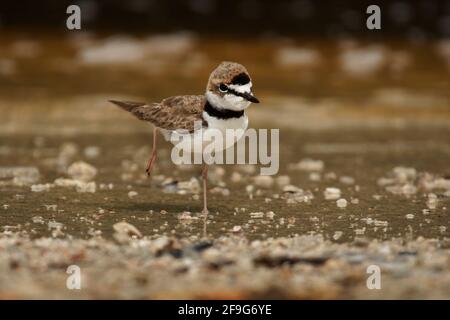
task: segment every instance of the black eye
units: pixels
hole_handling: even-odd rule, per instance
[[[226,92],[228,89],[228,87],[224,84],[220,84],[219,86],[219,90],[222,92]]]

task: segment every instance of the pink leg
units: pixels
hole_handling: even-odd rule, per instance
[[[205,238],[207,236],[206,229],[207,217],[208,213],[207,204],[207,178],[208,168],[206,164],[203,164],[202,174],[203,182],[203,205],[204,205],[202,213],[204,214],[204,219],[203,234]]]
[[[157,156],[157,143],[156,145],[157,139],[157,129],[158,128],[154,127],[153,132],[153,141],[152,152],[148,162],[147,165],[146,171],[148,176],[150,176],[153,168],[153,166]]]

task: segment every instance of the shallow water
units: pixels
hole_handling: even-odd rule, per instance
[[[239,166],[223,165],[226,175],[209,183],[210,189],[222,182],[230,189],[231,195],[209,194],[208,233],[214,238],[231,232],[233,226],[240,226],[248,238],[261,238],[310,234],[323,234],[327,240],[342,232],[337,241],[349,241],[359,236],[384,240],[398,237],[405,238],[444,238],[450,235],[448,212],[450,201],[443,191],[436,192],[439,199],[439,208],[425,213],[428,192],[421,190],[411,197],[391,194],[377,184],[378,179],[386,176],[396,166],[414,167],[419,172],[428,172],[441,176],[449,175],[450,147],[447,138],[450,134],[449,130],[412,130],[349,130],[312,132],[297,132],[290,130],[281,130],[280,175],[289,175],[292,184],[312,192],[315,198],[309,203],[287,204],[285,199],[273,198],[283,193],[279,187],[263,188],[256,185],[251,198],[245,187],[254,183],[252,179],[258,173],[243,174],[242,181],[235,183],[230,181],[231,174],[240,170]],[[146,236],[169,235],[184,237],[201,233],[204,224],[199,212],[202,207],[201,196],[194,200],[192,194],[185,195],[165,193],[161,175],[180,181],[187,181],[193,177],[200,179],[200,166],[180,170],[168,160],[168,143],[161,150],[155,171],[156,179],[146,178],[144,170],[145,160],[150,151],[148,142],[152,136],[146,134],[78,135],[70,138],[42,137],[37,147],[35,137],[30,136],[0,137],[0,143],[5,151],[0,161],[0,166],[34,166],[41,171],[40,183],[53,182],[56,178],[67,176],[51,164],[51,159],[57,159],[62,143],[74,143],[79,151],[70,161],[84,160],[98,168],[97,185],[113,183],[113,190],[98,190],[94,193],[78,193],[70,188],[56,187],[44,192],[31,192],[30,187],[2,186],[2,205],[7,205],[0,217],[0,226],[30,233],[33,237],[51,236],[53,230],[48,227],[48,221],[62,222],[64,234],[84,238],[91,237],[96,229],[104,236],[111,237],[114,223],[124,220],[134,225]],[[289,165],[304,158],[321,159],[324,163],[321,181],[311,181],[307,172],[289,169]],[[323,191],[328,187],[339,187],[348,203],[347,208],[338,208],[335,200],[324,200]],[[82,150],[94,143],[101,151],[96,159],[87,159]],[[275,212],[274,218],[251,218],[250,212]],[[178,215],[188,210],[194,218],[187,221],[177,219]],[[338,180],[343,176],[353,177],[354,183],[348,185]],[[378,226],[363,219],[369,219],[387,222]],[[34,216],[42,216],[44,223],[32,223]],[[135,191],[139,194],[130,200],[128,191]],[[350,203],[350,199],[359,199],[357,204]],[[413,219],[406,219],[408,214],[414,215]]]

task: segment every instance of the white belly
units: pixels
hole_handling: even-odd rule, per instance
[[[208,127],[197,130],[190,134],[186,134],[162,129],[161,130],[166,139],[174,144],[175,148],[180,149],[186,152],[195,153],[202,153],[206,150],[222,151],[223,150],[231,147],[244,135],[248,125],[248,117],[244,114],[241,118],[219,119],[210,116],[204,112],[202,117],[208,122]]]

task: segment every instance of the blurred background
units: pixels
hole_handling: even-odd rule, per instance
[[[19,126],[18,130],[32,129],[40,118],[44,123],[51,117],[65,116],[69,122],[80,118],[71,116],[71,110],[81,117],[100,109],[92,107],[110,97],[155,100],[177,94],[202,93],[209,73],[221,60],[235,60],[247,66],[254,78],[255,90],[267,104],[276,101],[277,107],[261,107],[256,117],[272,121],[272,112],[282,106],[291,107],[295,98],[295,112],[305,107],[304,117],[323,116],[319,121],[299,121],[289,113],[277,126],[285,124],[296,128],[306,126],[333,126],[351,121],[353,117],[360,116],[372,123],[389,111],[389,118],[380,120],[386,124],[405,119],[414,122],[421,121],[433,114],[439,114],[438,123],[448,114],[450,55],[450,1],[378,1],[381,11],[381,30],[367,30],[366,25],[366,9],[374,1],[323,1],[319,3],[309,0],[277,1],[229,1],[201,0],[179,1],[85,1],[3,1],[0,5],[0,89],[3,117],[2,130],[13,130],[17,122],[5,120],[18,114],[18,109],[45,109],[50,113],[34,115],[29,127]],[[75,3],[81,8],[81,30],[66,29],[66,8]],[[330,111],[330,105],[342,108],[342,117],[325,117]],[[83,130],[95,129],[101,124],[101,120],[94,123],[83,123]],[[88,99],[75,107],[69,97]],[[11,109],[11,101],[24,102]],[[57,113],[62,104],[66,114]],[[75,131],[80,123],[70,127]],[[52,128],[44,124],[43,131]]]

